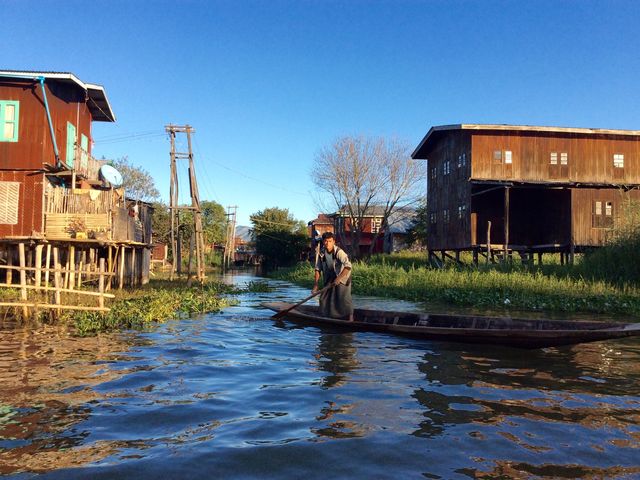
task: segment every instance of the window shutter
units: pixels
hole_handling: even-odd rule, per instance
[[[0,224],[16,225],[18,222],[18,213],[20,182],[0,182]]]

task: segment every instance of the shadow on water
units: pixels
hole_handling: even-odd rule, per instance
[[[424,341],[376,333],[336,331],[270,319],[272,313],[258,306],[266,299],[292,301],[306,297],[307,290],[281,282],[268,281],[273,291],[241,294],[241,303],[218,314],[167,322],[148,332],[129,332],[74,339],[64,329],[0,330],[0,474],[30,479],[37,472],[40,478],[327,478],[631,478],[640,474],[640,345],[635,341],[607,342],[529,351],[506,348]],[[356,298],[357,305],[398,310],[416,309],[414,304],[371,298]],[[248,273],[230,272],[224,279],[240,286],[263,279]]]

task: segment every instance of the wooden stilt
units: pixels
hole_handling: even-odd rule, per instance
[[[21,299],[24,304],[28,301],[27,294],[26,283],[27,285],[26,276],[26,269],[25,271],[26,264],[25,251],[25,247],[24,243],[18,243],[19,258],[20,272],[21,295]],[[30,312],[28,306],[23,306],[22,309],[23,319],[28,320],[30,316]]]
[[[125,259],[125,247],[123,244],[120,249],[121,256],[120,258],[119,279],[119,289],[122,289],[124,285],[124,281]]]
[[[487,224],[487,264],[489,263],[491,255],[491,221],[488,221]]]
[[[133,287],[136,283],[136,276],[137,278],[136,271],[136,249],[133,247],[131,250],[131,260],[130,277],[130,281],[129,285]]]
[[[105,284],[104,280],[105,268],[105,259],[100,257],[99,266],[99,307],[104,309],[104,290]]]
[[[35,247],[35,286],[39,288],[41,284],[42,274],[42,256],[44,245],[40,244]]]
[[[69,274],[68,289],[74,289],[75,283],[76,261],[76,257],[75,246],[69,246]]]
[[[61,268],[59,251],[59,247],[54,247],[53,250],[54,272],[54,285],[55,289],[54,294],[54,301],[55,305],[61,305],[61,295],[60,291],[61,285]],[[59,317],[61,310],[57,309],[56,317]]]
[[[51,263],[51,244],[47,244],[46,253],[45,266],[46,264],[45,277],[45,285],[48,286],[49,284],[49,270]]]

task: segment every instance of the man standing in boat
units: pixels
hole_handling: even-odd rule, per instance
[[[327,317],[353,320],[353,307],[351,293],[351,264],[347,254],[335,244],[335,238],[333,233],[327,232],[322,235],[322,240],[324,248],[319,255],[315,265],[315,273],[313,293],[317,292],[321,271],[325,287],[332,285],[320,295],[320,314]]]

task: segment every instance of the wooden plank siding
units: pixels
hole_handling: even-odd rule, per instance
[[[606,136],[599,138],[580,137],[576,134],[555,135],[548,133],[537,135],[531,132],[479,132],[472,135],[472,165],[471,178],[481,180],[511,180],[523,182],[562,182],[602,184],[640,184],[640,143],[637,138]],[[511,168],[503,162],[499,164],[493,161],[493,155],[496,150],[513,152]],[[624,154],[624,168],[614,168],[613,154]],[[567,164],[564,170],[560,164],[562,152],[567,154]],[[554,151],[557,155],[557,165],[550,165],[550,156]]]
[[[428,250],[462,250],[485,247],[487,242],[487,227],[491,221],[491,244],[523,251],[532,248],[570,252],[577,248],[603,245],[612,226],[630,200],[640,201],[640,131],[492,125],[464,125],[433,126],[413,154],[414,159],[426,159],[428,172],[427,201],[429,215]],[[614,155],[624,155],[624,167],[614,165]],[[458,166],[461,154],[466,155],[466,164]],[[601,217],[594,220],[597,201]],[[612,218],[606,218],[609,210]]]
[[[471,200],[471,187],[469,183],[471,150],[470,145],[470,135],[463,132],[454,132],[436,144],[434,150],[430,152],[427,164],[427,186],[428,208],[430,223],[433,215],[436,223],[431,223],[428,232],[428,243],[430,249],[449,249],[466,248],[470,246],[471,226],[470,204]],[[463,205],[465,208],[460,219],[459,210]],[[464,155],[464,164],[462,164],[462,155]]]
[[[618,189],[596,189],[584,188],[571,190],[572,202],[572,233],[576,246],[600,246],[610,237],[611,229],[606,227],[606,222],[601,222],[600,226],[596,226],[598,222],[594,218],[595,214],[594,209],[595,202],[601,202],[602,216],[606,219],[607,215],[606,208],[606,203],[611,201],[611,219],[614,225],[621,221],[621,216],[624,216],[624,208],[630,202],[640,202],[640,190],[632,190],[628,192]]]

